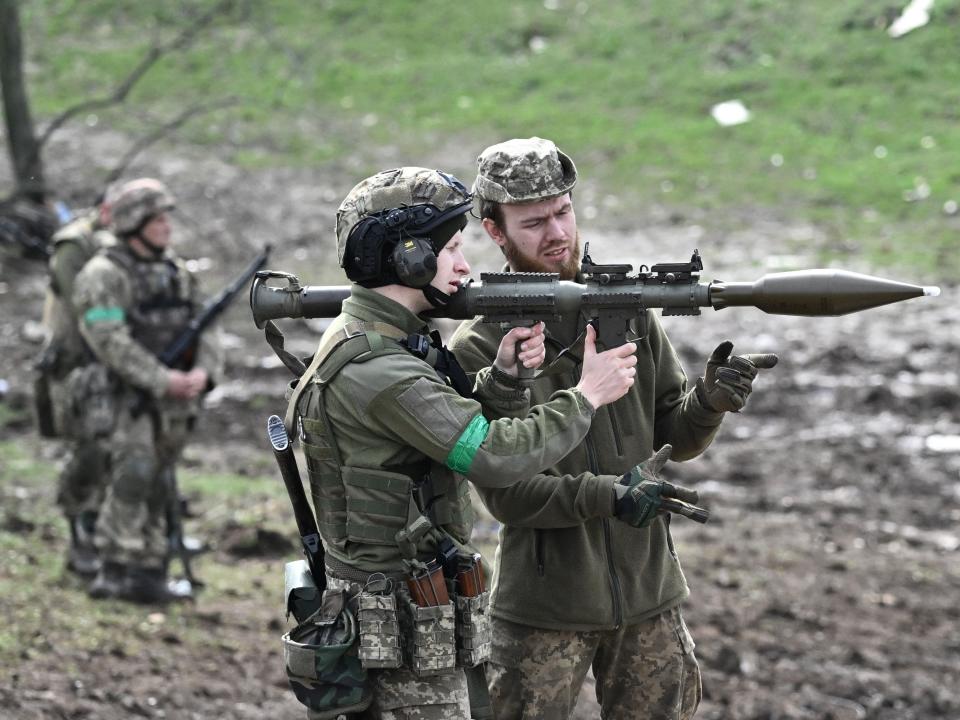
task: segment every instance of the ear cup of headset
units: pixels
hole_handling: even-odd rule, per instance
[[[392,254],[392,259],[395,271],[401,283],[409,287],[420,288],[426,287],[435,276],[437,268],[437,258],[429,238],[405,237],[400,240],[395,247]]]

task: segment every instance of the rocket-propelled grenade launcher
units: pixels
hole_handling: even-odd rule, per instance
[[[630,264],[593,264],[587,244],[581,267],[584,283],[560,280],[558,275],[546,273],[482,273],[479,282],[468,280],[446,305],[430,314],[440,318],[463,319],[482,316],[485,321],[514,326],[579,317],[582,324],[593,322],[597,328],[599,341],[609,348],[625,343],[633,319],[641,337],[645,335],[645,309],[661,308],[663,315],[699,315],[701,307],[725,308],[738,306],[755,307],[769,314],[811,316],[838,316],[922,296],[938,296],[939,287],[925,287],[842,270],[816,269],[768,274],[753,282],[698,281],[704,265],[696,249],[688,263],[658,263],[633,275]],[[334,317],[339,314],[342,301],[349,295],[349,286],[301,286],[296,276],[284,272],[260,271],[252,284],[250,301],[255,323],[262,329],[269,319]],[[268,285],[269,279],[286,280],[285,288]]]

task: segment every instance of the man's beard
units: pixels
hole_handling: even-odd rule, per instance
[[[528,258],[522,255],[517,246],[508,235],[504,234],[506,241],[502,247],[507,260],[512,271],[517,272],[550,273],[559,273],[561,280],[574,280],[580,267],[580,259],[581,249],[579,232],[578,230],[568,258],[558,270],[555,266],[545,264],[537,258]]]

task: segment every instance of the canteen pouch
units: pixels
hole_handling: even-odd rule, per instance
[[[456,665],[457,656],[455,638],[455,608],[452,602],[430,607],[420,607],[404,592],[400,595],[401,617],[404,627],[406,665],[418,676],[422,677],[452,672]]]
[[[462,667],[471,668],[487,661],[490,655],[492,631],[488,612],[489,606],[489,592],[483,592],[478,595],[470,597],[459,595],[455,597],[456,615],[456,634],[457,664]]]
[[[344,590],[324,591],[321,607],[315,614],[283,636],[282,641],[285,666],[290,685],[298,700],[307,707],[309,720],[332,720],[340,715],[366,710],[372,700],[372,689],[358,655],[358,632],[357,620],[347,605]]]
[[[360,634],[359,656],[364,669],[391,669],[401,667],[403,661],[396,596],[392,591],[392,584],[388,581],[379,581],[376,585],[370,582],[357,597]]]

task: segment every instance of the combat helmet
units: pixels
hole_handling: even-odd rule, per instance
[[[455,234],[466,226],[466,214],[472,206],[472,195],[456,177],[440,171],[419,167],[402,167],[383,171],[358,183],[348,194],[338,209],[335,228],[339,263],[351,280],[365,287],[379,287],[393,283],[422,289],[433,304],[437,304],[438,298],[432,297],[428,287],[436,272],[437,264],[436,255]]]
[[[175,198],[166,186],[158,180],[151,178],[140,178],[127,183],[120,188],[112,204],[112,215],[114,230],[118,236],[127,236],[136,235],[154,217],[175,207]]]
[[[487,147],[478,157],[478,174],[472,190],[481,200],[495,203],[516,204],[540,201],[559,196],[572,190],[577,181],[577,171],[570,157],[558,149],[552,141],[536,137],[513,139]]]

